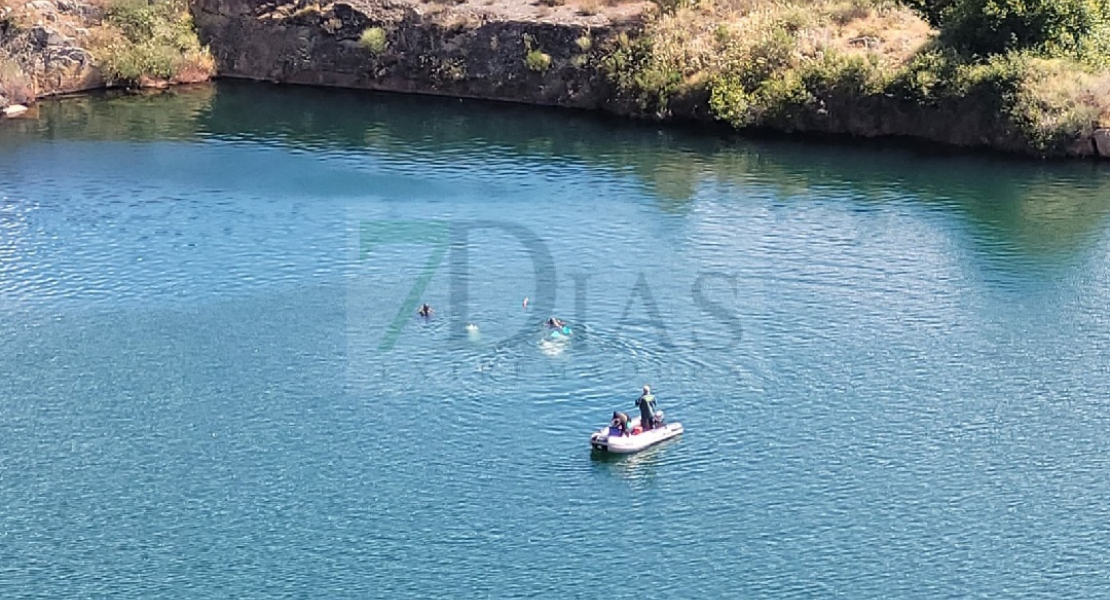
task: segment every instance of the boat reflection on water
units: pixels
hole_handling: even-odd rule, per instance
[[[641,479],[654,476],[657,468],[665,462],[666,454],[682,441],[680,436],[659,443],[639,452],[630,454],[620,454],[591,448],[590,455],[591,462],[596,470],[602,470],[629,479]]]

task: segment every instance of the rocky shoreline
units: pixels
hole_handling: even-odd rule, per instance
[[[202,41],[211,48],[220,76],[281,82],[512,101],[534,104],[593,109],[606,108],[613,100],[613,90],[598,66],[617,35],[633,33],[640,23],[635,17],[619,22],[603,16],[584,17],[573,14],[529,19],[493,10],[389,0],[355,0],[329,3],[273,2],[254,0],[193,0],[194,17]]]
[[[0,8],[0,109],[7,109],[9,105],[20,105],[32,102],[38,98],[102,88],[106,84],[87,46],[93,31],[103,19],[102,9],[97,5],[77,0],[34,0],[15,8]],[[18,110],[6,110],[12,114]]]
[[[501,0],[456,0],[447,4],[414,0],[352,0],[330,3],[272,0],[193,0],[194,16],[202,41],[211,47],[220,76],[304,84],[480,98],[608,111],[620,115],[666,120],[713,121],[707,94],[694,92],[669,98],[663,110],[645,111],[642,105],[622,97],[604,63],[618,43],[627,46],[645,27],[644,6],[632,6],[617,16],[582,8],[582,4],[560,4],[548,14],[522,13],[518,4]],[[998,116],[971,100],[930,107],[879,97],[830,100],[829,108],[815,118],[796,121],[783,130],[868,138],[898,136],[959,147],[988,148],[1014,154],[1034,154],[1034,150]],[[1062,146],[1056,155],[1076,157],[1110,157],[1110,130],[1100,129]],[[368,31],[377,34],[370,45],[362,38]]]
[[[646,113],[641,105],[623,97],[605,63],[615,49],[642,34],[649,3],[609,2],[603,8],[589,0],[548,0],[538,3],[502,0],[350,0],[339,2],[300,0],[191,0],[189,5],[201,42],[210,48],[219,77],[485,99],[604,111],[624,116],[669,120],[713,121],[707,96],[696,92],[669,99],[665,110]],[[105,87],[105,80],[84,44],[103,19],[102,9],[83,0],[34,0],[23,5],[25,26],[0,28],[0,68],[9,70],[7,80],[26,81],[23,93],[0,95],[0,107],[34,98]],[[852,117],[812,119],[791,128],[795,131],[863,137],[907,137],[959,147],[988,148],[1010,153],[1029,153],[1022,140],[979,106],[918,107],[880,98],[860,98],[875,110],[856,113],[843,107],[837,114]],[[1110,157],[1110,128],[1097,130],[1064,146],[1055,156]],[[13,63],[22,73],[11,77]]]

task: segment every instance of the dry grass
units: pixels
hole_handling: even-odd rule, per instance
[[[652,5],[652,0],[398,0],[403,3],[420,4],[429,7],[457,7],[497,18],[516,20],[527,20],[531,19],[550,20],[558,19],[563,22],[579,21],[593,24],[608,21],[624,22],[637,19]]]
[[[586,16],[591,16],[599,14],[601,12],[602,8],[596,0],[584,0],[579,6],[577,12],[579,15]]]
[[[832,124],[869,135],[878,119],[867,110],[910,110],[918,102],[923,115],[941,103],[999,115],[1000,120],[985,119],[981,134],[1001,137],[1016,132],[1034,153],[1053,154],[1089,135],[1095,127],[1110,125],[1110,72],[1092,72],[1074,61],[1045,59],[1021,54],[998,56],[982,62],[959,55],[936,40],[936,32],[908,8],[891,0],[702,0],[684,8],[662,10],[649,21],[643,39],[622,41],[603,63],[625,101],[637,104],[643,113],[666,117],[672,108],[707,96],[711,114],[738,127],[767,126],[789,130]]]
[[[215,60],[209,52],[205,51],[187,52],[179,64],[177,72],[171,80],[175,83],[200,83],[210,80],[216,72]]]
[[[773,28],[780,27],[797,38],[796,51],[800,57],[815,57],[831,49],[847,55],[875,55],[878,60],[893,66],[904,64],[934,34],[928,25],[909,9],[899,5],[878,3],[867,0],[806,0],[769,3],[765,0],[719,0],[712,3],[703,2],[694,8],[681,9],[672,14],[663,15],[654,21],[649,32],[655,44],[654,53],[661,62],[672,65],[686,76],[705,71],[712,74],[721,70],[736,57],[738,51]]]
[[[1087,135],[1096,127],[1110,127],[1110,72],[1092,73],[1077,68],[1073,63],[1058,59],[1032,59],[1016,102],[1031,136],[1046,139],[1059,134]]]

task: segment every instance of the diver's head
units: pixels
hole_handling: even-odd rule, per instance
[[[643,393],[645,394],[649,394],[651,390],[649,385],[644,385],[643,388]]]

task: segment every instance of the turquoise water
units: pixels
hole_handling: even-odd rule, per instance
[[[1110,411],[1110,171],[1091,163],[1052,164],[810,142],[746,141],[525,107],[223,83],[156,96],[86,98],[45,105],[38,121],[0,121],[0,596],[7,598],[539,597],[550,598],[1101,597],[1110,589]],[[591,456],[587,437],[618,407],[627,411],[644,383],[650,383],[669,419],[686,425],[684,439],[631,458]],[[574,327],[570,343],[544,341],[541,321],[554,313]],[[427,323],[414,316],[419,301],[437,308]]]

